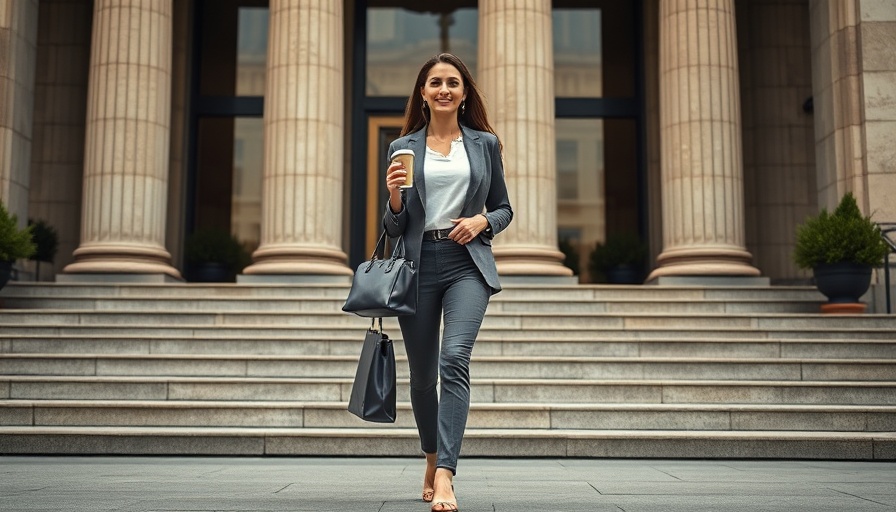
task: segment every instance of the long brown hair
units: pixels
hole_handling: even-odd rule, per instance
[[[440,53],[425,62],[418,74],[414,87],[407,102],[404,116],[405,122],[401,132],[401,136],[418,131],[428,124],[430,114],[429,109],[423,109],[423,99],[420,91],[426,81],[429,72],[438,62],[446,63],[455,67],[461,74],[466,95],[463,109],[458,109],[458,122],[463,125],[477,130],[491,133],[497,137],[496,133],[489,123],[486,110],[482,96],[466,65],[455,55],[448,53]]]

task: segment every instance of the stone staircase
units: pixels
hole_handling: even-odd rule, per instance
[[[474,352],[471,412],[463,451],[466,456],[896,459],[896,315],[824,316],[816,314],[822,298],[812,287],[525,286],[516,284],[493,298]],[[396,340],[399,374],[399,419],[395,425],[366,424],[345,411],[362,338],[370,321],[340,312],[346,285],[109,285],[10,283],[0,294],[0,453],[308,455],[417,456],[419,448],[408,398],[407,370],[397,322],[387,318],[385,330]]]

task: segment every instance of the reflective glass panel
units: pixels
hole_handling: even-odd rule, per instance
[[[231,232],[251,251],[257,248],[260,242],[263,153],[263,119],[255,117],[236,117],[234,125],[234,136],[231,218]]]
[[[580,282],[593,282],[588,269],[589,258],[596,244],[606,240],[607,233],[637,233],[639,229],[637,139],[637,122],[633,119],[575,119],[561,118],[556,120],[558,235],[559,246],[568,256],[567,263],[580,277]]]
[[[591,250],[598,241],[603,240],[606,229],[605,222],[605,211],[604,119],[556,119],[558,236],[561,247],[574,252],[574,257],[567,259],[567,264],[577,259],[579,268],[572,269],[587,282],[587,259]]]
[[[397,7],[370,7],[367,11],[367,38],[366,95],[371,96],[394,96],[407,97],[411,92],[418,72],[423,63],[431,57],[442,52],[450,52],[460,57],[475,76],[477,60],[478,16],[476,6],[458,8],[447,12],[433,12],[428,2],[419,2],[414,9]]]
[[[559,97],[603,97],[601,25],[602,11],[598,9],[556,9],[552,11],[555,83],[555,94]]]
[[[236,96],[263,96],[265,87],[266,50],[267,46],[269,12],[268,8],[240,7],[238,16],[237,61]]]

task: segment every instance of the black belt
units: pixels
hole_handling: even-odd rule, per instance
[[[447,228],[443,229],[425,231],[423,234],[423,240],[432,240],[436,241],[441,240],[449,240],[448,236],[454,228]]]

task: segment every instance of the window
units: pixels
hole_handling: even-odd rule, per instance
[[[475,74],[477,59],[478,27],[478,12],[474,2],[452,2],[459,8],[435,12],[438,6],[429,2],[395,2],[404,6],[368,7],[367,12],[367,71],[366,92],[367,96],[397,96],[406,98],[421,66],[429,58],[441,52],[448,52],[458,55]]]

